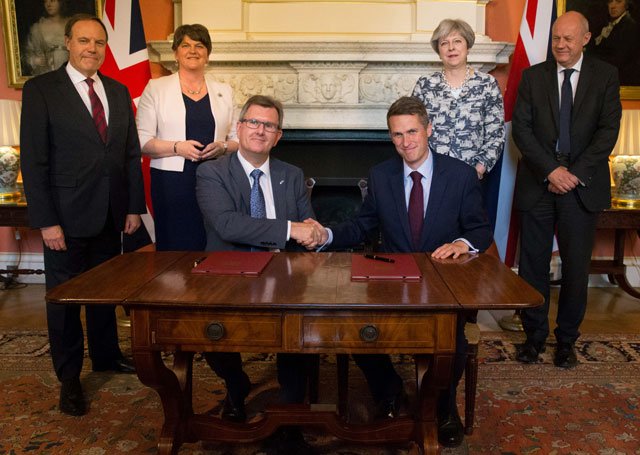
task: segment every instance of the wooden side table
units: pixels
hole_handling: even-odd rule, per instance
[[[597,223],[597,229],[614,229],[615,234],[613,260],[591,260],[590,274],[607,274],[610,282],[617,285],[631,296],[640,299],[640,292],[631,286],[626,277],[626,267],[624,263],[625,238],[627,231],[634,231],[640,236],[640,210],[626,209],[611,209],[603,211],[599,216]]]
[[[0,226],[13,227],[29,227],[27,212],[27,205],[26,200],[22,194],[20,198],[0,201]]]

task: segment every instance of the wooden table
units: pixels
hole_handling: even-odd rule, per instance
[[[0,226],[15,227],[28,227],[29,225],[27,213],[27,204],[24,196],[19,197],[21,198],[8,200],[0,200]]]
[[[347,441],[379,445],[390,442],[410,441],[412,453],[437,454],[436,400],[438,392],[450,384],[455,346],[456,318],[467,309],[518,309],[542,304],[542,296],[496,259],[487,255],[467,256],[458,260],[432,260],[425,254],[414,254],[423,275],[421,282],[384,281],[352,282],[350,278],[350,253],[278,253],[259,277],[194,275],[189,272],[202,253],[164,252],[160,253],[132,253],[117,257],[47,292],[47,302],[71,304],[121,304],[130,310],[132,326],[132,349],[138,375],[142,383],[157,390],[162,402],[165,417],[157,449],[160,454],[176,454],[182,443],[203,440],[249,442],[263,439],[281,425],[313,426],[322,428]],[[208,415],[194,414],[192,406],[192,361],[194,353],[204,351],[327,353],[406,353],[415,355],[418,400],[417,415],[368,424],[355,425],[345,421],[335,410],[311,405],[272,406],[267,409],[263,417],[245,424],[230,423]],[[161,359],[162,351],[174,351],[175,359],[171,369]]]
[[[624,263],[625,236],[630,231],[640,235],[640,210],[626,209],[611,209],[603,211],[599,214],[597,224],[597,229],[614,229],[615,231],[613,260],[592,260],[590,267],[590,274],[607,274],[611,283],[618,284],[620,288],[635,298],[640,298],[640,292],[631,286],[626,277],[626,267]]]

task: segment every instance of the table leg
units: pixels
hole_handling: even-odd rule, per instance
[[[417,391],[416,436],[417,448],[412,448],[411,453],[419,453],[417,449],[421,449],[425,455],[434,455],[438,453],[437,425],[437,400],[440,390],[448,386],[451,379],[453,363],[453,355],[415,355]]]
[[[189,434],[188,427],[189,418],[193,416],[192,403],[192,365],[193,353],[177,352],[175,355],[174,370],[167,368],[162,359],[160,351],[134,351],[134,358],[139,379],[143,384],[154,389],[159,394],[162,404],[164,415],[164,421],[158,444],[158,455],[176,455],[182,442],[193,442],[193,437]]]
[[[626,268],[624,264],[624,254],[626,230],[624,229],[615,229],[614,251],[613,260],[615,266],[622,267],[623,273],[610,274],[609,278],[613,277],[614,281],[618,284],[618,286],[630,295],[636,298],[640,298],[640,292],[631,286],[626,277]]]

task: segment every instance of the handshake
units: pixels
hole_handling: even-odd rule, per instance
[[[291,239],[295,239],[297,243],[303,246],[309,250],[311,250],[323,245],[328,241],[328,230],[315,220],[309,218],[301,222],[291,222],[291,230],[290,235]]]

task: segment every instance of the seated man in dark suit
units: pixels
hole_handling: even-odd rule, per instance
[[[461,255],[485,250],[492,243],[492,234],[483,208],[480,185],[474,170],[463,162],[450,157],[429,152],[428,139],[431,134],[431,125],[424,105],[414,97],[403,97],[392,104],[387,113],[389,133],[399,156],[372,167],[368,180],[368,193],[357,216],[331,229],[322,229],[324,244],[337,248],[344,248],[360,244],[372,230],[379,229],[382,236],[381,250],[388,253],[431,252],[434,258],[457,257]],[[376,418],[389,418],[397,415],[406,396],[401,378],[396,372],[388,355],[353,355],[354,359],[365,375],[377,407]],[[463,438],[463,429],[456,405],[456,388],[464,370],[467,342],[464,336],[464,318],[459,318],[457,329],[457,344],[454,368],[454,380],[449,389],[440,395],[438,402],[438,431],[440,444],[449,447],[459,446]]]
[[[196,195],[204,220],[207,237],[207,251],[239,250],[250,251],[261,250],[304,249],[297,244],[316,244],[320,236],[317,227],[301,222],[314,216],[301,169],[270,157],[270,152],[282,135],[283,110],[280,102],[265,96],[253,96],[245,104],[240,113],[237,128],[239,151],[201,164],[197,171]],[[243,370],[240,353],[206,353],[205,357],[212,368],[226,382],[227,392],[221,418],[234,421],[244,421],[246,417],[244,401],[250,390],[250,380]],[[299,354],[278,354],[277,362],[281,401],[285,403],[300,403],[304,401],[307,382],[307,356]],[[299,431],[287,429],[278,436],[285,441],[275,449],[278,453],[295,453],[301,449],[308,450]]]

